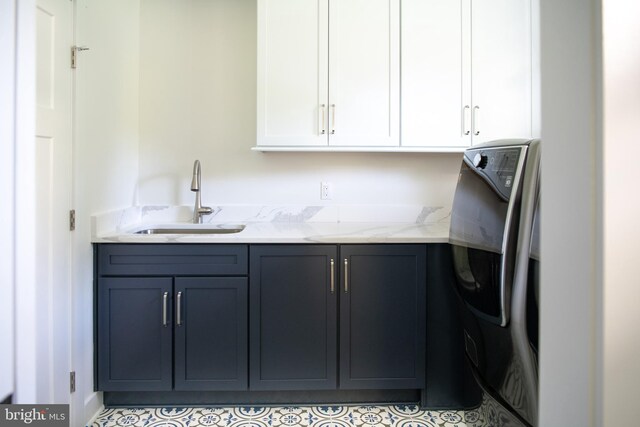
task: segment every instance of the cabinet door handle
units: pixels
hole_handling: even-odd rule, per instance
[[[331,127],[331,134],[335,134],[336,114],[336,104],[331,104],[331,110],[332,108],[331,115],[332,117],[331,122],[332,120]]]
[[[465,105],[463,109],[463,131],[464,135],[468,135],[470,134],[470,130],[468,127],[470,120],[468,116],[470,115],[470,107],[469,105]]]
[[[330,290],[331,294],[334,294],[335,290],[335,264],[334,259],[330,259]]]
[[[479,135],[480,133],[478,122],[479,122],[478,116],[480,107],[478,106],[474,106],[473,113],[473,125],[474,135]]]
[[[319,125],[320,130],[320,134],[323,135],[326,133],[325,124],[326,124],[325,115],[326,104],[321,104],[320,107],[321,114],[320,123],[320,127]]]
[[[168,292],[164,292],[163,295],[162,316],[162,323],[165,328],[167,326],[168,306],[167,307],[168,301]]]
[[[182,292],[178,292],[177,294],[176,303],[176,323],[177,327],[182,325],[181,314],[181,306]]]
[[[344,262],[344,292],[347,293],[348,291],[348,261],[345,257]]]

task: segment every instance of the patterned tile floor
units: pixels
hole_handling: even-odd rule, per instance
[[[257,427],[305,426],[314,427],[358,427],[381,426],[406,427],[482,427],[484,423],[480,412],[476,410],[468,411],[429,411],[421,410],[415,405],[396,405],[392,406],[318,406],[201,408],[184,407],[168,408],[110,408],[103,411],[90,427],[130,426],[137,427],[197,427],[206,426]]]

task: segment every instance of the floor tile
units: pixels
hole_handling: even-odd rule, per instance
[[[213,426],[238,427],[270,427],[293,426],[318,427],[360,427],[379,426],[402,427],[480,427],[484,425],[480,411],[440,411],[422,410],[416,405],[367,405],[363,406],[295,406],[273,407],[237,407],[215,408],[177,407],[151,408],[109,408],[104,410],[89,427],[115,427],[119,426],[142,427],[190,427]]]

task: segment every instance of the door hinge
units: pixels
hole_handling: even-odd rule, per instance
[[[70,374],[70,393],[74,393],[76,390],[76,375],[75,371],[71,371]]]
[[[84,46],[72,46],[71,49],[71,68],[76,70],[77,66],[77,53],[83,51],[89,50],[89,48]]]
[[[69,223],[70,231],[74,231],[75,230],[76,218],[76,214],[75,210],[70,210],[69,215]]]
[[[77,58],[77,50],[75,46],[72,46],[71,49],[71,68],[74,69],[76,68]]]

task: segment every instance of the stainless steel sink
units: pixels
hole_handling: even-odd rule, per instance
[[[139,230],[134,232],[134,234],[143,234],[147,235],[158,234],[229,234],[238,233],[244,230],[245,225],[222,225],[218,226],[210,226],[202,227],[204,226],[182,227],[152,227]]]

